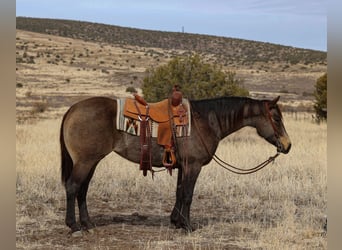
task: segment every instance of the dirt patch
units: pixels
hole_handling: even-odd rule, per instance
[[[198,247],[212,249],[249,249],[241,246],[235,241],[243,237],[252,237],[255,233],[246,228],[240,228],[230,219],[225,219],[223,214],[213,216],[208,214],[199,214],[197,210],[205,210],[204,204],[210,200],[204,201],[202,209],[195,208],[193,224],[196,230],[190,234],[181,229],[177,229],[170,223],[169,216],[169,211],[161,211],[155,208],[152,209],[147,207],[141,206],[139,211],[132,206],[139,206],[138,202],[125,208],[114,208],[115,204],[90,198],[90,212],[92,215],[92,222],[97,226],[89,231],[78,232],[71,235],[68,228],[64,225],[64,216],[65,210],[61,207],[55,207],[51,204],[39,205],[27,205],[23,204],[24,201],[18,203],[17,218],[20,218],[19,226],[17,226],[17,249],[64,249],[68,248],[77,249],[177,249],[197,249]],[[213,230],[219,230],[217,234],[212,235]]]

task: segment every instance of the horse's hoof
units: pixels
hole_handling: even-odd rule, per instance
[[[187,224],[182,223],[180,226],[181,228],[185,230],[186,233],[190,233],[194,231],[195,231],[194,226],[193,228],[190,224],[186,223]]]
[[[195,228],[188,224],[184,224],[184,223],[177,221],[178,222],[173,222],[174,226],[175,224],[176,229],[182,229],[186,231],[187,233],[191,233],[191,232],[195,231]]]
[[[93,234],[95,233],[95,229],[93,228],[89,229],[86,230],[87,233],[92,235]]]
[[[70,235],[74,238],[82,237],[83,236],[82,231],[73,231],[75,232],[70,232]]]
[[[195,229],[191,226],[187,226],[185,227],[182,228],[188,233],[191,233],[195,231]]]
[[[172,219],[170,220],[171,224],[172,224],[177,227],[178,221],[176,219]]]
[[[92,222],[88,221],[85,221],[81,223],[82,227],[83,230],[87,231],[91,229],[95,228],[95,226]]]

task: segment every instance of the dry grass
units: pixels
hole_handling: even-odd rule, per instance
[[[75,249],[219,249],[327,249],[327,239],[323,229],[327,205],[327,168],[326,145],[326,124],[317,125],[306,118],[294,117],[285,114],[285,125],[293,143],[293,148],[289,154],[279,156],[273,165],[255,174],[244,176],[238,176],[228,173],[213,162],[204,167],[196,185],[191,214],[193,223],[199,228],[190,235],[175,229],[169,224],[169,217],[175,198],[176,173],[171,178],[165,171],[156,175],[155,180],[143,177],[137,166],[113,153],[107,156],[99,165],[91,182],[88,196],[89,212],[98,227],[93,232],[76,238],[67,236],[68,228],[64,225],[65,205],[65,195],[60,179],[60,163],[58,138],[60,120],[51,119],[32,124],[26,123],[17,125],[17,168],[16,197],[17,206],[16,221],[17,238],[16,245],[18,249],[64,249],[68,246]],[[242,166],[252,166],[274,153],[274,148],[256,135],[251,129],[245,128],[222,141],[217,153],[231,163]]]

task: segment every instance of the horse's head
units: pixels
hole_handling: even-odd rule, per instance
[[[289,137],[285,129],[282,119],[282,115],[277,103],[280,97],[279,96],[273,100],[269,101],[264,101],[264,110],[262,118],[257,120],[255,126],[256,124],[257,133],[264,138],[270,143],[277,147],[277,151],[286,154],[288,153],[291,147],[291,142]]]

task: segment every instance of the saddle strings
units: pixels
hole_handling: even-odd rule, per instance
[[[178,142],[176,134],[177,134],[176,127],[173,120],[173,114],[171,108],[171,96],[169,96],[168,101],[169,101],[168,110],[170,120],[170,124],[172,136],[173,145],[175,154],[179,156],[176,158],[182,158],[182,163],[184,167],[187,167],[188,163],[188,155],[187,130],[185,126],[182,126],[182,134],[185,135],[182,145],[183,150],[184,154],[185,157],[181,157],[178,151]]]

